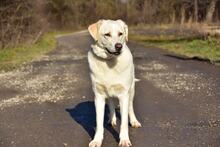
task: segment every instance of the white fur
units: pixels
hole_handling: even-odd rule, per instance
[[[102,143],[104,130],[103,126],[104,114],[104,107],[106,98],[108,98],[108,102],[110,111],[110,122],[113,126],[116,125],[116,121],[115,108],[112,98],[116,96],[119,100],[121,117],[120,138],[119,146],[126,147],[131,145],[129,137],[128,128],[128,114],[129,116],[131,125],[134,127],[141,127],[141,125],[136,118],[133,108],[134,88],[135,84],[134,67],[132,54],[126,44],[127,35],[127,25],[123,21],[119,20],[115,21],[109,20],[102,20],[92,25],[93,29],[89,28],[90,33],[97,42],[91,46],[91,49],[88,53],[88,59],[90,70],[90,74],[92,82],[92,86],[95,96],[96,118],[97,127],[96,128],[96,133],[94,139],[90,142],[89,147],[100,147]],[[122,51],[120,55],[113,55],[108,53],[105,49],[107,46],[109,50],[114,51],[114,44],[118,42],[123,45]],[[110,32],[112,36],[108,37],[102,35]],[[122,32],[124,35],[119,36],[117,32]],[[97,27],[97,32],[94,33],[94,27]]]

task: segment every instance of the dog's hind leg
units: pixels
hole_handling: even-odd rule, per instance
[[[129,99],[129,113],[130,123],[132,127],[137,128],[141,127],[141,123],[138,121],[134,112],[133,104],[134,96],[134,84],[133,84],[130,90]]]
[[[116,126],[117,123],[115,122],[117,121],[116,116],[115,108],[114,103],[112,99],[113,98],[109,98],[108,100],[109,112],[110,110],[109,119],[109,125],[110,123],[113,127]]]

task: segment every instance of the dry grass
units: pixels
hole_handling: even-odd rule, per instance
[[[132,28],[131,31],[130,40],[133,40],[143,44],[147,46],[153,46],[161,48],[177,54],[184,55],[190,57],[198,57],[208,59],[212,62],[220,61],[220,41],[217,39],[213,37],[206,37],[202,32],[195,29],[190,30],[186,28],[184,29],[180,28],[178,29],[171,25],[164,25],[160,26],[156,26],[152,28],[148,26],[143,27],[139,26],[135,28]],[[203,26],[203,24],[199,25],[200,24],[192,26],[197,28]]]
[[[52,31],[54,32],[50,32],[46,33],[34,44],[27,43],[18,45],[17,47],[6,48],[2,50],[0,50],[0,71],[2,70],[7,71],[15,69],[26,63],[31,61],[34,59],[38,58],[44,54],[45,54],[51,51],[55,48],[56,44],[56,41],[55,36],[59,34],[64,34],[70,31],[66,31],[58,32]]]

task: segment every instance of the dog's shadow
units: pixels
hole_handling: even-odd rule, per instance
[[[66,109],[66,110],[73,119],[85,129],[91,138],[93,138],[95,134],[96,121],[96,117],[95,108],[94,102],[88,101],[84,102],[82,102],[78,104],[73,108],[69,109],[70,108]],[[104,128],[110,132],[118,143],[119,141],[119,135],[117,131],[109,124],[108,125],[109,116],[108,118],[109,111],[108,107],[106,104],[105,109],[104,127]],[[118,115],[120,114],[116,113],[118,117]]]

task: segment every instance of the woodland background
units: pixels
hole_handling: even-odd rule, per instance
[[[186,24],[203,23],[211,24],[220,22],[220,0],[0,0],[0,49],[16,46],[18,44],[22,42],[34,42],[38,39],[40,35],[49,30],[55,30],[76,29],[85,27],[99,19],[121,19],[130,25],[149,24],[178,24],[182,25]]]

